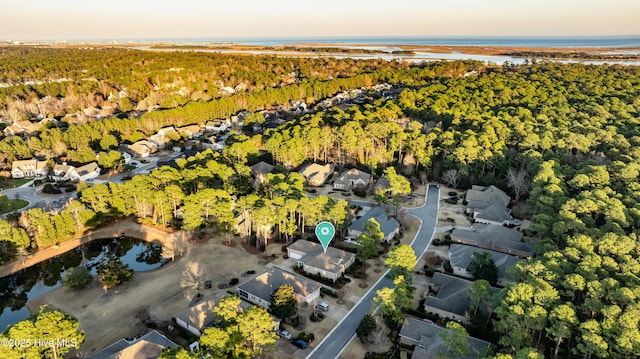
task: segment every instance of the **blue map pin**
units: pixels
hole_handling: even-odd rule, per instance
[[[318,224],[315,229],[315,233],[317,237],[322,245],[325,253],[327,249],[335,234],[335,227],[329,222],[323,221]]]

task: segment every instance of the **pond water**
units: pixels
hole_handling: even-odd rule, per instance
[[[129,238],[109,238],[105,239],[98,239],[58,256],[45,261],[14,274],[0,279],[0,331],[4,331],[9,326],[27,318],[29,314],[26,306],[29,301],[61,285],[61,281],[64,271],[68,268],[82,265],[88,268],[94,276],[99,264],[111,258],[118,258],[135,271],[144,271],[158,268],[168,261],[161,256],[162,246],[158,243],[150,243],[145,241]]]

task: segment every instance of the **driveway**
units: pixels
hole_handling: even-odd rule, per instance
[[[338,324],[313,350],[306,358],[310,359],[337,358],[353,337],[362,317],[371,311],[371,305],[377,291],[385,287],[393,288],[393,284],[391,280],[387,278],[385,273],[371,288],[345,317]],[[429,185],[426,195],[425,205],[415,208],[406,209],[406,213],[416,216],[420,220],[421,224],[419,229],[411,245],[419,259],[432,241],[437,223],[438,210],[440,195],[440,188],[436,185]]]

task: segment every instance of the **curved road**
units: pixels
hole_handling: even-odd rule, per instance
[[[329,333],[307,357],[307,359],[314,359],[337,358],[355,334],[355,332],[362,318],[371,311],[371,303],[378,290],[385,287],[393,288],[393,284],[391,280],[386,277],[388,270],[370,289],[342,320]],[[411,245],[418,258],[426,251],[434,236],[437,223],[440,194],[439,186],[435,185],[429,185],[426,195],[425,204],[421,207],[407,209],[405,213],[416,216],[421,222],[419,229]]]

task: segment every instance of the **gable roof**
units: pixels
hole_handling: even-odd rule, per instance
[[[311,163],[299,171],[300,174],[304,176],[311,185],[320,185],[325,182],[328,177],[332,174],[334,170],[334,166],[330,164],[321,165],[316,163]]]
[[[490,186],[481,186],[475,185],[469,190],[468,190],[465,198],[469,208],[485,208],[494,203],[499,203],[507,206],[511,200],[510,196],[500,189],[492,185]]]
[[[33,171],[46,169],[46,161],[39,161],[34,158],[26,160],[17,160],[12,162],[12,172],[19,171],[23,172],[28,171]]]
[[[473,260],[474,253],[489,253],[494,261],[498,271],[498,278],[506,278],[507,274],[506,272],[507,268],[514,266],[518,262],[523,260],[515,256],[503,253],[476,247],[459,244],[451,244],[449,250],[449,259],[452,266],[466,269]]]
[[[99,169],[98,164],[95,162],[91,162],[75,169],[76,173],[80,176],[83,176],[92,172],[94,172]]]
[[[196,124],[191,124],[193,125],[189,125],[177,128],[177,131],[181,134],[185,133],[193,135],[198,133],[202,131],[201,130],[200,126]]]
[[[412,340],[418,343],[414,350],[412,359],[434,358],[444,349],[442,340],[439,334],[443,331],[448,331],[448,329],[444,328],[412,318],[406,318],[403,324],[399,335]],[[468,359],[477,358],[482,354],[484,350],[490,347],[490,343],[470,336],[466,338],[469,344],[470,353],[469,356],[459,359]]]
[[[203,299],[198,303],[184,309],[175,315],[175,318],[179,318],[192,327],[201,330],[213,322],[214,317],[213,310],[220,302],[224,297],[230,295],[225,291],[217,291],[210,296]],[[239,306],[243,309],[247,309],[251,305],[247,302],[241,301]]]
[[[274,166],[270,164],[263,161],[261,161],[257,163],[250,167],[252,176],[255,176],[259,174],[266,174],[271,172],[274,168]]]
[[[425,297],[424,305],[432,307],[464,317],[470,306],[470,302],[468,294],[468,290],[472,282],[467,280],[437,272],[432,277],[431,285],[441,287],[435,296],[430,295]]]
[[[320,288],[320,284],[316,282],[297,275],[292,273],[286,272],[276,267],[271,267],[262,273],[251,279],[239,285],[237,289],[250,293],[266,301],[270,302],[272,293],[284,284],[290,284],[294,289],[294,293],[301,296],[306,297]]]
[[[511,214],[510,216],[510,211],[507,207],[500,203],[493,203],[487,207],[479,210],[475,218],[479,219],[483,219],[496,222],[502,223],[505,221],[512,219]]]
[[[345,269],[344,264],[350,261],[355,255],[352,253],[333,247],[328,247],[325,253],[321,244],[302,239],[300,239],[290,245],[288,248],[305,253],[299,260],[309,266],[316,268],[325,270],[334,273],[340,273]]]
[[[385,238],[399,228],[400,224],[396,219],[392,217],[388,217],[386,211],[381,207],[374,207],[349,226],[349,229],[354,231],[363,232],[364,230],[364,224],[371,218],[375,219],[380,225],[380,229],[384,234]]]
[[[139,338],[128,342],[126,339],[121,339],[108,347],[92,356],[91,359],[148,359],[157,358],[160,354],[163,348],[179,346],[155,330],[153,330]]]
[[[371,175],[363,171],[354,168],[347,170],[342,172],[338,177],[335,182],[337,184],[342,184],[347,186],[356,181],[360,181],[366,183],[368,183],[371,177]]]
[[[522,232],[499,225],[485,224],[477,224],[472,225],[471,229],[463,229],[455,228],[451,233],[452,240],[455,237],[481,244],[488,248],[496,248],[498,247],[532,253],[533,246],[527,243],[521,242],[523,236]]]

